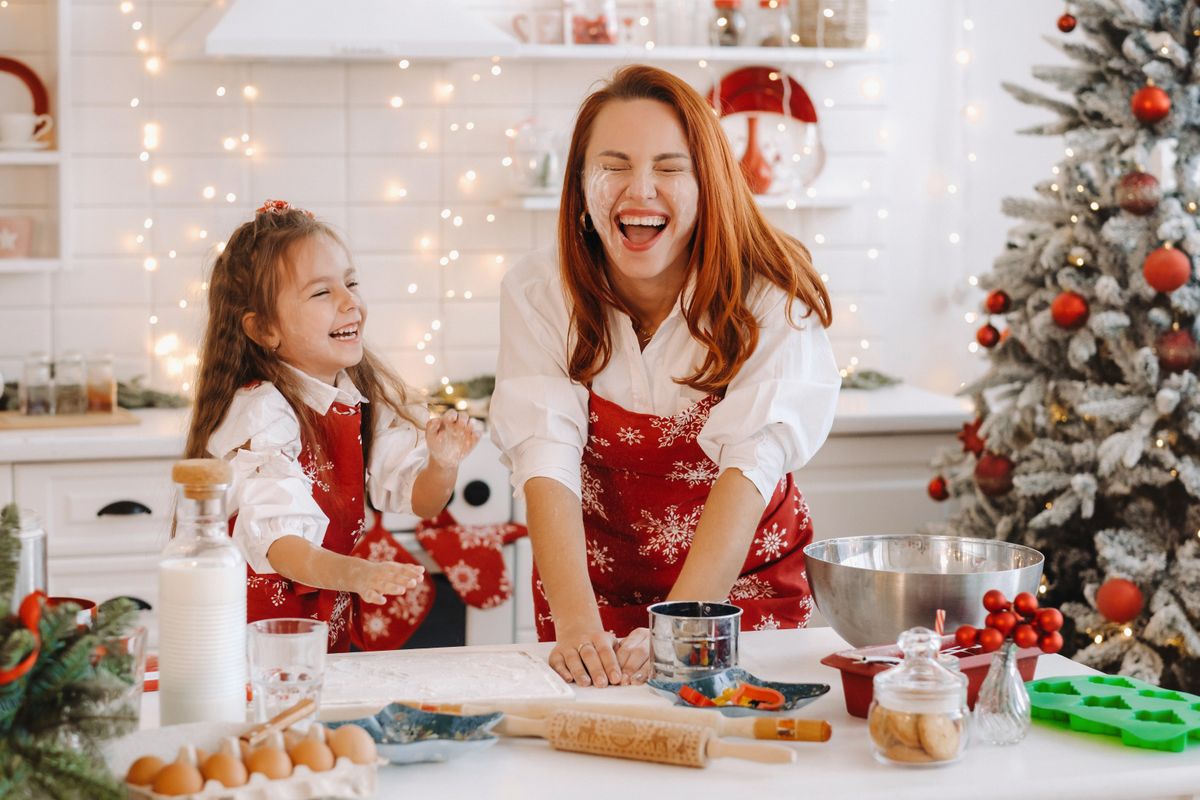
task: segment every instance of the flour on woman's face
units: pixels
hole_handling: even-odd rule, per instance
[[[587,148],[583,179],[587,209],[611,266],[631,280],[656,279],[668,273],[681,276],[690,255],[690,245],[697,217],[698,185],[683,130],[673,109],[657,100],[610,101],[596,117]]]

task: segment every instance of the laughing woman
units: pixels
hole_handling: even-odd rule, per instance
[[[825,330],[831,321],[830,300],[805,248],[762,218],[714,115],[701,96],[677,77],[658,69],[631,65],[583,102],[568,153],[556,250],[534,255],[505,276],[502,293],[500,361],[492,407],[493,435],[512,467],[514,485],[526,498],[535,565],[534,601],[539,638],[557,641],[549,663],[566,680],[589,686],[643,682],[650,674],[646,605],[663,600],[720,600],[728,597],[744,609],[743,628],[793,628],[805,625],[812,606],[801,552],[812,536],[808,509],[790,474],[811,459],[830,431],[840,380]]]

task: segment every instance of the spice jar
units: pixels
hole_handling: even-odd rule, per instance
[[[793,45],[793,29],[788,0],[759,0],[759,9],[754,18],[752,44],[767,47],[788,47]]]
[[[51,375],[51,362],[47,353],[35,352],[28,355],[24,361],[22,378],[19,390],[21,410],[25,415],[46,415],[54,413],[54,393]]]
[[[742,42],[747,24],[745,16],[740,9],[741,0],[714,0],[713,16],[710,25],[709,37],[711,46],[739,46]]]
[[[567,0],[565,8],[570,41],[575,44],[616,44],[618,35],[618,22],[617,9],[615,0]]]
[[[939,765],[953,762],[960,757],[966,745],[968,708],[965,677],[948,670],[939,660],[941,637],[926,628],[913,628],[900,635],[898,643],[905,656],[900,665],[875,675],[873,700],[868,715],[873,754],[884,763],[906,765]]]
[[[109,354],[94,354],[87,360],[87,408],[88,412],[111,413],[116,407],[117,387],[113,370],[113,356]]]
[[[88,405],[83,355],[76,352],[66,352],[61,355],[55,364],[54,386],[55,390],[55,414],[86,414]]]

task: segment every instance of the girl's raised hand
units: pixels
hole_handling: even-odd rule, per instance
[[[388,596],[401,595],[418,584],[424,576],[424,568],[418,565],[397,563],[392,561],[374,562],[363,559],[354,559],[357,563],[350,583],[349,590],[359,594],[364,602],[377,605],[385,603]]]
[[[426,427],[426,440],[431,460],[442,468],[456,468],[479,441],[480,435],[468,414],[451,409],[438,418],[431,419]]]

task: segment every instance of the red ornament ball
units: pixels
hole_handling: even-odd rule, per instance
[[[983,348],[991,348],[998,344],[1001,338],[999,330],[989,323],[981,327],[976,334],[976,340]]]
[[[1060,630],[1064,622],[1063,614],[1057,609],[1047,608],[1038,610],[1036,618],[1036,625],[1043,633],[1051,633]]]
[[[1058,29],[1064,33],[1069,33],[1075,29],[1078,20],[1072,15],[1068,13],[1065,13],[1058,18],[1057,25]]]
[[[1152,85],[1147,85],[1135,92],[1131,99],[1131,109],[1135,117],[1143,123],[1152,124],[1161,120],[1169,114],[1171,109],[1171,98],[1162,88]]]
[[[1015,644],[1021,648],[1027,648],[1035,646],[1039,640],[1039,635],[1036,629],[1032,625],[1026,624],[1020,624],[1014,629],[1012,637]]]
[[[1000,648],[1004,642],[1005,636],[998,631],[992,628],[984,628],[978,632],[978,643],[983,652],[992,652]]]
[[[1038,609],[1038,602],[1036,597],[1027,591],[1017,594],[1013,601],[1013,610],[1018,614],[1026,618],[1033,617]]]
[[[1153,212],[1157,207],[1162,195],[1159,181],[1153,175],[1143,172],[1132,172],[1122,177],[1115,192],[1116,200],[1122,209],[1138,216],[1144,216]]]
[[[949,498],[949,494],[946,480],[940,475],[931,479],[927,487],[928,494],[933,500],[941,502]]]
[[[1195,340],[1187,330],[1180,329],[1166,332],[1157,340],[1155,348],[1161,368],[1170,373],[1176,373],[1191,369],[1200,355],[1200,351]]]
[[[1010,297],[1003,290],[994,290],[987,295],[985,303],[986,310],[991,314],[1004,314],[1010,309],[1011,303]]]
[[[1137,618],[1143,609],[1144,599],[1140,588],[1131,581],[1121,578],[1111,578],[1097,590],[1095,598],[1096,607],[1105,618],[1114,623],[1125,623]]]
[[[1055,298],[1051,305],[1051,315],[1054,322],[1062,328],[1070,330],[1082,326],[1089,316],[1089,307],[1085,298],[1077,293],[1069,291],[1064,291]]]
[[[1013,487],[1012,473],[1014,468],[1013,462],[1006,457],[989,452],[981,456],[976,464],[974,472],[974,478],[977,485],[984,494],[990,497],[995,497],[1007,494]]]
[[[1012,611],[1000,611],[988,615],[986,622],[987,626],[998,631],[1006,637],[1012,632],[1018,623],[1018,618]]]
[[[955,631],[955,641],[958,646],[964,648],[971,648],[977,643],[979,630],[969,625],[962,625]]]
[[[1043,633],[1038,639],[1038,646],[1045,654],[1053,654],[1058,652],[1062,649],[1064,642],[1062,635],[1057,632]]]
[[[994,589],[986,592],[982,600],[984,608],[990,612],[997,613],[1009,609],[1009,602],[1001,590]]]
[[[1143,274],[1148,284],[1158,292],[1170,293],[1184,285],[1191,277],[1191,261],[1187,254],[1175,247],[1162,246],[1149,253],[1143,262]]]

